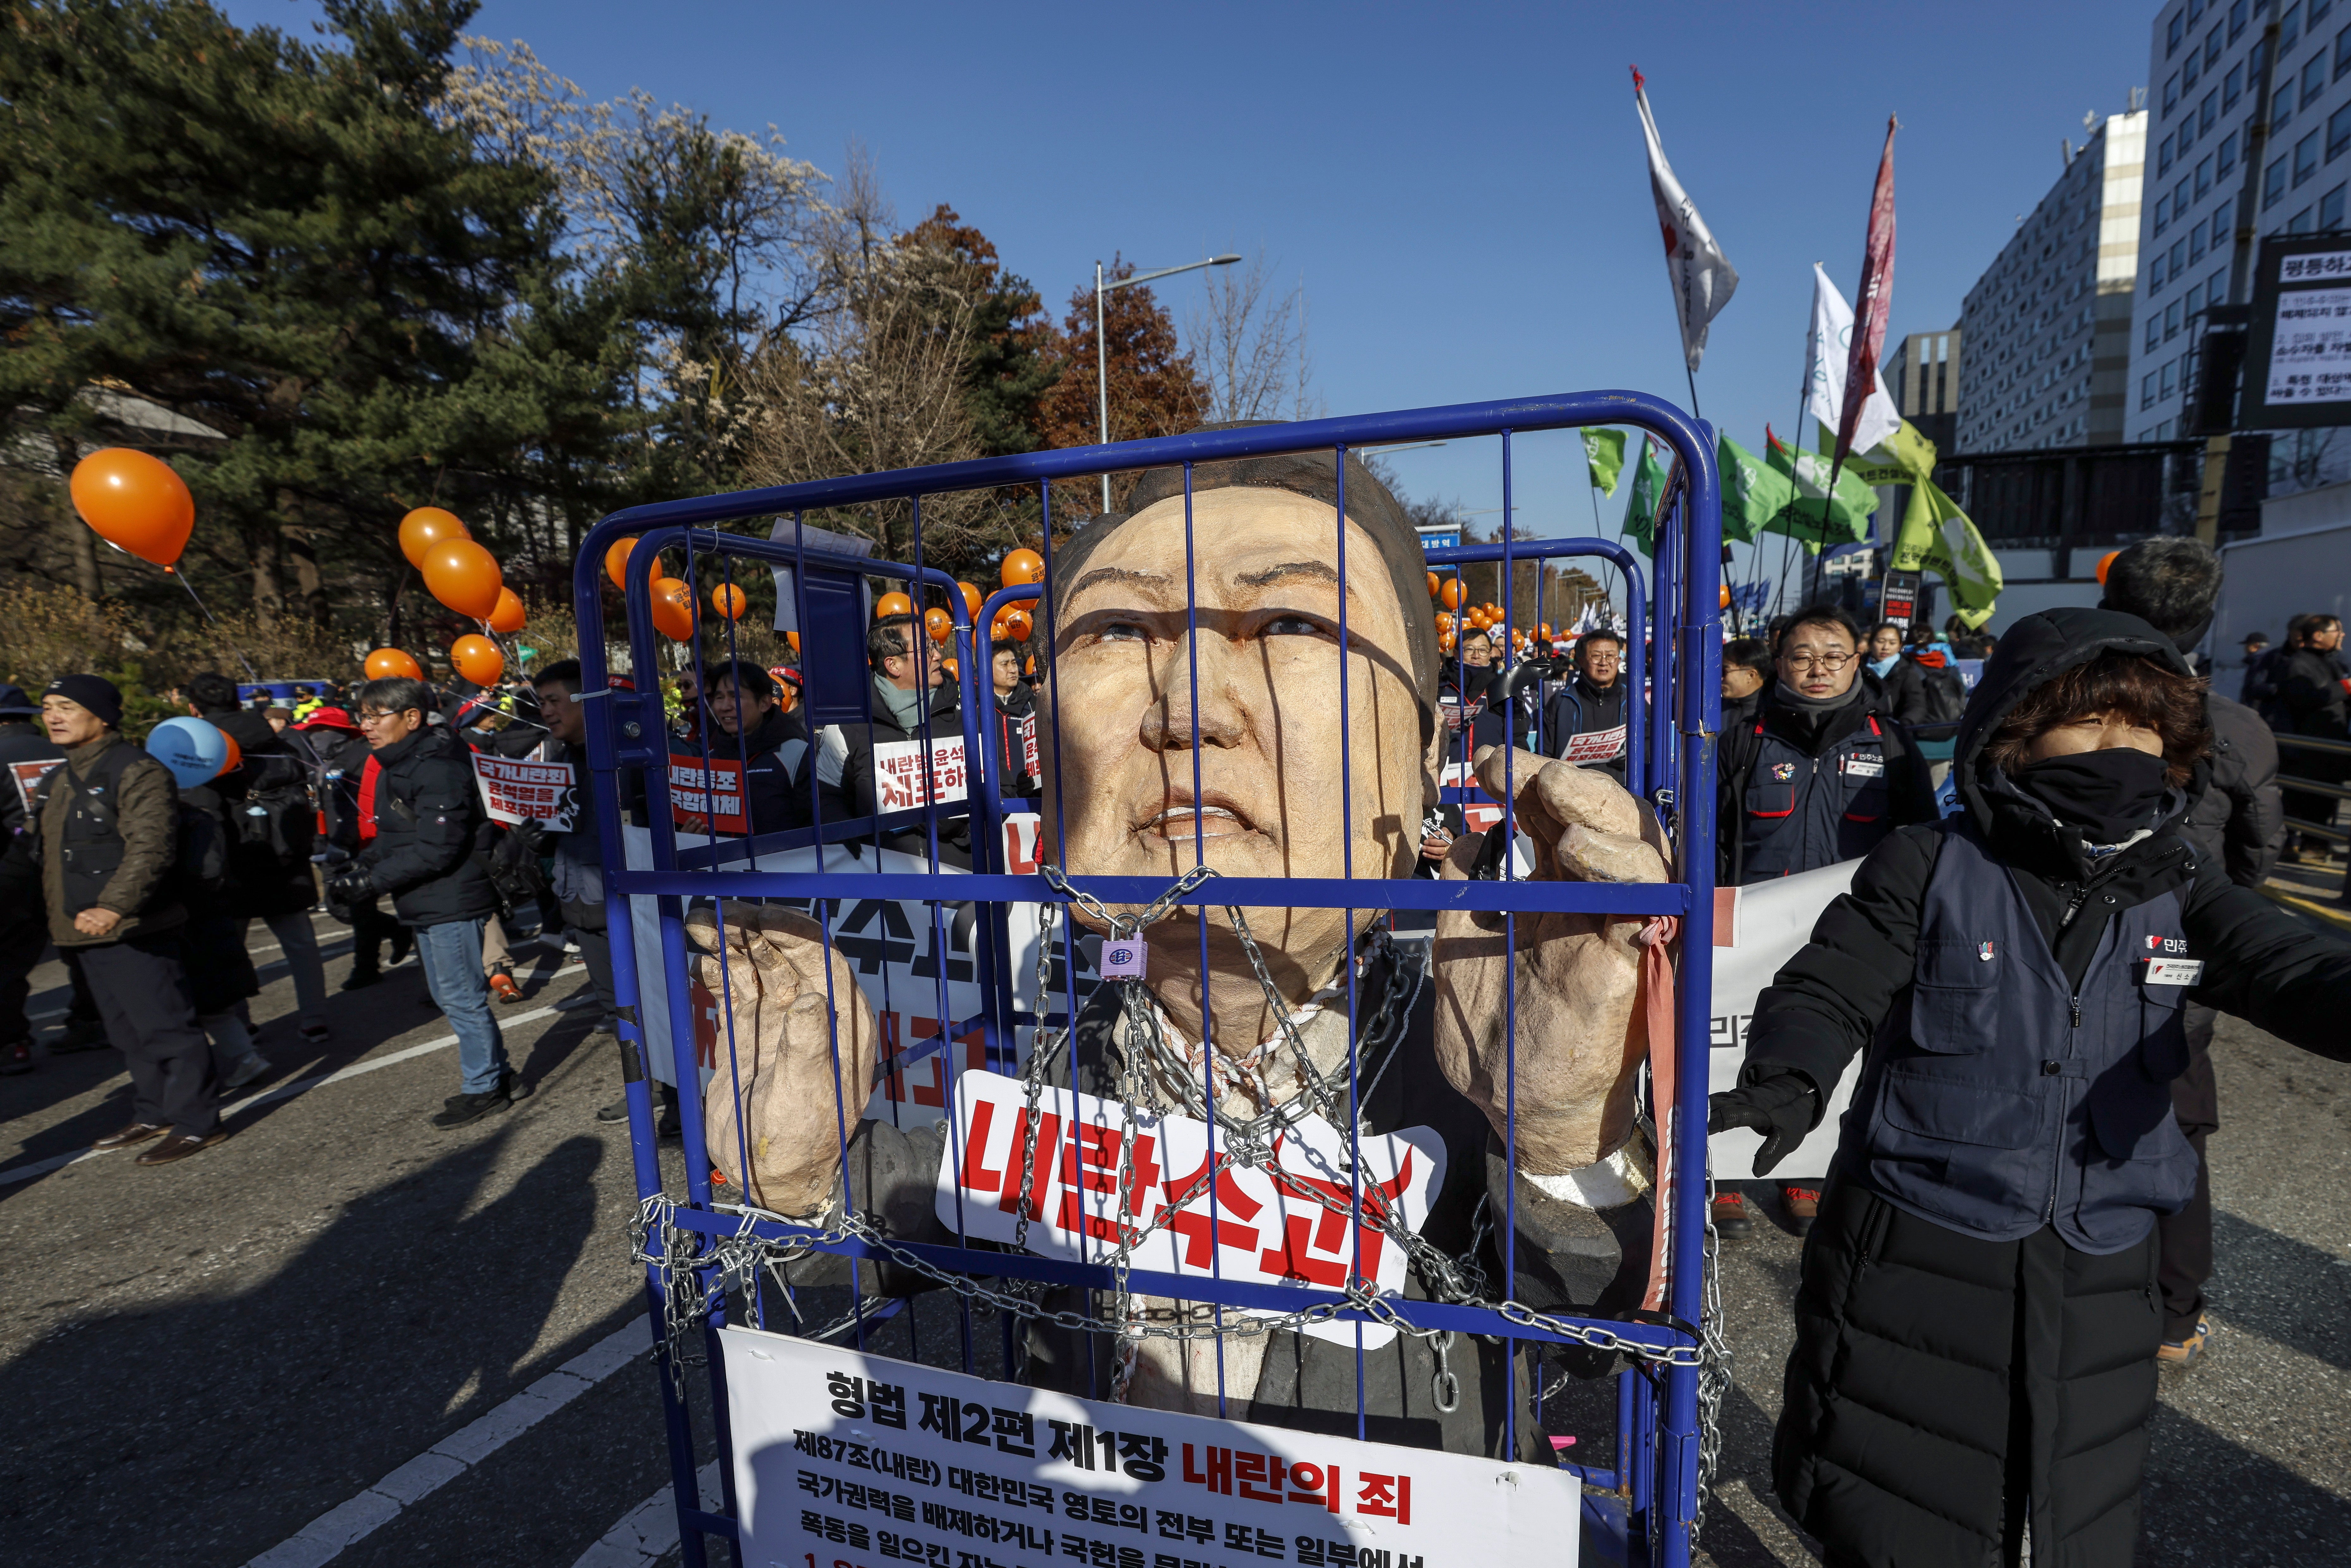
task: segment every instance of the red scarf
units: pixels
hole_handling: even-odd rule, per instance
[[[357,800],[359,838],[363,842],[372,840],[377,833],[374,807],[375,792],[381,767],[376,757],[372,753],[365,758]]]

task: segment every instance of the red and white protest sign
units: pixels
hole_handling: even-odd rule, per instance
[[[1037,738],[1037,716],[1032,712],[1023,717],[1020,731],[1024,770],[1030,778],[1042,779]]]
[[[1612,729],[1577,734],[1570,738],[1560,759],[1575,764],[1605,763],[1625,754],[1627,731],[1626,725],[1620,724]]]
[[[1481,796],[1478,799],[1462,804],[1458,808],[1463,817],[1466,832],[1482,832],[1502,821],[1503,806]],[[1476,790],[1481,788],[1471,766],[1468,763],[1456,761],[1447,765],[1441,778],[1443,787]]]
[[[1381,1291],[1401,1291],[1407,1270],[1404,1252],[1373,1220],[1392,1214],[1416,1233],[1445,1173],[1445,1145],[1431,1127],[1361,1137],[1360,1226],[1352,1222],[1347,1139],[1320,1117],[1308,1117],[1281,1138],[1269,1167],[1210,1170],[1207,1124],[1179,1116],[1132,1116],[1118,1103],[1049,1087],[1038,1096],[1034,1166],[1027,1182],[1027,1247],[1040,1255],[1098,1262],[1107,1260],[1124,1239],[1135,1268],[1262,1283],[1340,1289],[1356,1264]],[[1026,1087],[1018,1079],[969,1070],[954,1085],[957,1135],[943,1153],[935,1207],[942,1221],[977,1238],[1008,1243],[1018,1240],[1023,1186],[1022,1155],[1031,1134]],[[1325,1322],[1301,1332],[1353,1346],[1359,1324]],[[1363,1323],[1363,1343],[1375,1349],[1394,1338],[1394,1329]],[[1143,1228],[1165,1217],[1161,1228],[1143,1237]]]
[[[706,767],[700,757],[671,753],[669,786],[673,815],[679,825],[701,829],[721,834],[747,834],[750,830],[744,797],[743,769],[740,761],[713,758]]]
[[[10,765],[10,770],[22,802],[28,816],[34,809],[34,799],[42,779],[52,770],[62,764],[64,758],[16,762]]]
[[[510,825],[537,821],[554,832],[570,832],[577,800],[576,783],[571,765],[566,762],[517,760],[475,753],[472,760],[485,809],[491,821]]]
[[[954,1568],[1073,1562],[1118,1568],[1278,1563],[1306,1568],[1475,1568],[1532,1561],[1573,1568],[1579,1558],[1581,1480],[1564,1470],[1070,1396],[754,1329],[721,1328],[743,1562],[765,1563],[870,1564],[886,1561]]]
[[[877,813],[966,800],[968,783],[965,746],[961,737],[935,738],[929,745],[930,759],[927,798],[923,757],[925,743],[919,739],[876,744],[872,750]]]

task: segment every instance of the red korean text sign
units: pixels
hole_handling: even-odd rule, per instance
[[[724,834],[747,835],[750,830],[745,800],[743,766],[738,760],[705,759],[697,756],[673,753],[670,757],[670,797],[674,817],[679,826]]]

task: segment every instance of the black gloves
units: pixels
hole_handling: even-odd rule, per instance
[[[1761,1079],[1709,1097],[1708,1133],[1712,1134],[1734,1127],[1749,1128],[1764,1135],[1754,1160],[1753,1175],[1763,1177],[1804,1139],[1819,1115],[1820,1096],[1808,1077],[1792,1069],[1781,1069]]]
[[[378,896],[379,891],[371,872],[357,866],[339,872],[328,881],[326,889],[329,904],[352,908],[367,904]]]

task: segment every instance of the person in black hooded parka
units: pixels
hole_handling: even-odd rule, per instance
[[[2211,1006],[2336,1061],[2351,1058],[2351,945],[2304,930],[2177,831],[2205,784],[2210,736],[2200,688],[2171,643],[2133,615],[2069,607],[2024,618],[2002,638],[1961,721],[1954,765],[1964,810],[1937,823],[1899,829],[1876,849],[1759,1001],[1738,1089],[1713,1097],[1712,1124],[1762,1131],[1759,1176],[1818,1122],[1823,1098],[1856,1051],[1868,1051],[1803,1260],[1773,1468],[1780,1498],[1835,1564],[1974,1565],[2016,1561],[2028,1514],[2035,1563],[2121,1568],[2132,1562],[2161,1326],[2153,1223],[2191,1197],[2198,1161],[2176,1124],[2168,1085],[2188,1065],[2182,1004]]]

